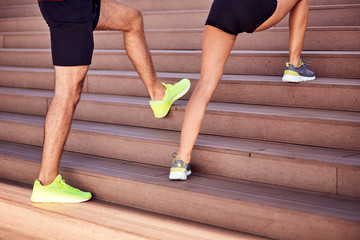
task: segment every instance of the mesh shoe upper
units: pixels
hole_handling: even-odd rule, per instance
[[[286,65],[286,66],[282,80],[282,81],[287,82],[297,82],[310,81],[315,79],[315,75],[313,71],[308,70],[308,64],[301,60],[301,64],[299,67],[295,67],[295,66],[287,62]]]
[[[180,98],[187,93],[190,88],[190,80],[188,79],[183,79],[177,83],[173,85],[169,84],[163,84],[166,88],[165,95],[162,101],[150,101],[149,103],[153,111],[156,118],[162,118],[166,116],[169,111],[172,104],[174,102]]]
[[[34,202],[59,202],[68,203],[81,202],[89,200],[93,196],[88,192],[84,192],[65,183],[65,181],[60,174],[59,174],[51,184],[44,186],[40,183],[40,181],[36,179],[34,183],[31,199]]]

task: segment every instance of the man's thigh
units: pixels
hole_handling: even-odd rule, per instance
[[[101,0],[100,16],[99,21],[97,25],[96,30],[115,30],[126,31],[131,30],[133,21],[141,18],[141,22],[142,20],[141,11],[127,3],[121,1],[113,0]]]
[[[92,2],[88,0],[71,0],[69,1],[43,1],[39,2],[39,6],[44,18],[49,26],[51,37],[51,46],[52,50],[53,64],[57,66],[67,66],[90,65],[94,46],[93,39],[93,22],[94,18]]]

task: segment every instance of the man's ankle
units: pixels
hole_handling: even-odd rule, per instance
[[[151,96],[152,101],[159,101],[163,100],[164,96],[165,98],[165,93],[166,89],[164,85],[160,84],[160,86],[158,86],[155,90],[153,94],[153,96]]]
[[[46,186],[50,184],[54,181],[58,174],[54,175],[56,176],[44,176],[40,175],[38,179],[41,184],[41,185]]]

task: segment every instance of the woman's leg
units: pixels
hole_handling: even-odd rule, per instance
[[[205,29],[202,50],[202,62],[200,78],[199,82],[190,99],[187,106],[182,128],[180,147],[176,158],[182,160],[187,164],[190,160],[191,152],[199,132],[206,108],[223,74],[224,67],[230,53],[236,38],[236,36],[226,33],[217,28],[207,25]]]
[[[259,27],[254,32],[265,30],[273,26],[283,19],[290,11],[290,22],[289,20],[290,36],[289,61],[293,66],[300,66],[300,57],[302,49],[306,31],[308,15],[308,0],[278,0],[278,5],[276,10],[274,14],[265,22]]]
[[[198,84],[188,103],[182,128],[180,147],[176,159],[180,159],[187,163],[190,161],[191,152],[199,132],[206,108],[221,78],[225,64],[235,41],[236,37],[211,26],[206,26],[204,34],[202,61],[202,65],[200,79]],[[278,6],[274,14],[268,20],[255,30],[255,32],[264,30],[273,26],[283,19],[291,11],[290,22],[290,59],[295,66],[299,65],[301,51],[306,29],[308,6],[307,0],[278,0]]]

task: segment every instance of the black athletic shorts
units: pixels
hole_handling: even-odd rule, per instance
[[[93,32],[98,22],[100,13],[100,0],[41,0],[39,3],[40,10],[50,29],[52,57],[53,64],[57,66],[71,66],[90,65],[91,63],[94,46]]]
[[[262,24],[268,19],[272,16],[276,9],[277,5],[277,0],[214,0],[207,20],[205,25],[210,25],[214,27],[218,28],[230,34],[237,35],[243,32],[252,33]]]

